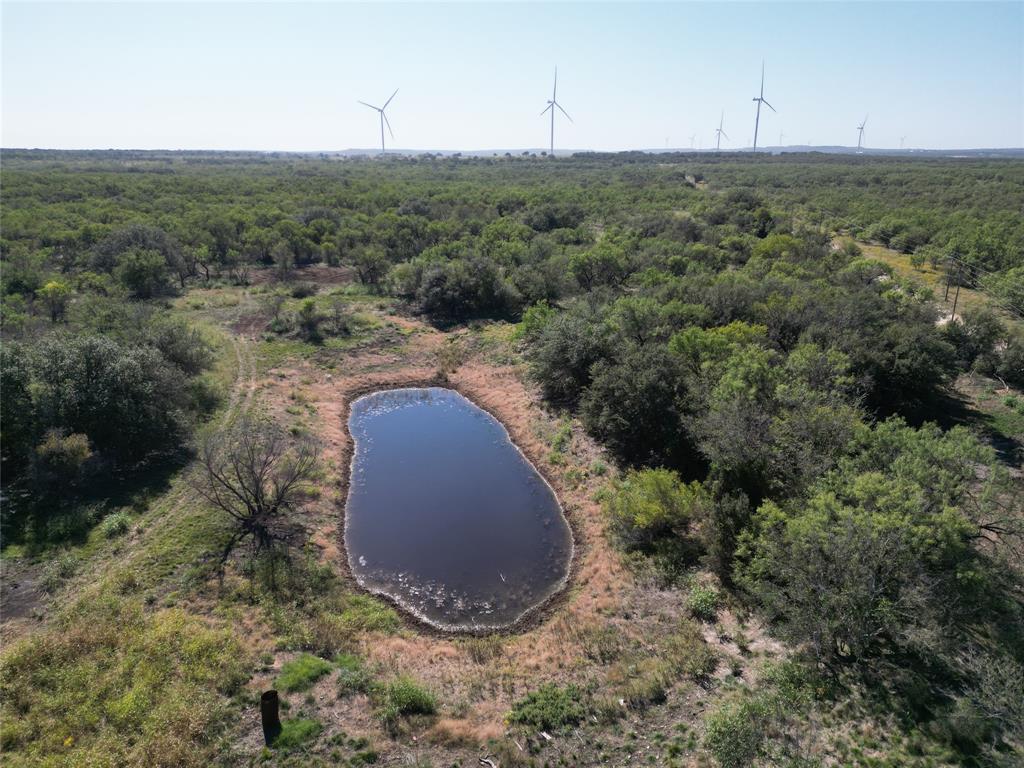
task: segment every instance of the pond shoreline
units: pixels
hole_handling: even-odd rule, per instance
[[[582,547],[581,527],[570,507],[563,502],[561,494],[552,479],[516,440],[511,428],[498,414],[478,401],[468,389],[444,375],[436,374],[431,377],[411,377],[407,379],[384,380],[356,387],[342,393],[341,426],[346,442],[340,453],[341,462],[345,465],[339,486],[340,523],[338,536],[342,555],[340,559],[347,577],[362,591],[384,600],[398,611],[408,625],[419,632],[442,638],[463,636],[513,635],[528,631],[545,622],[560,607],[570,594],[569,586],[574,582],[580,568]],[[508,441],[549,488],[569,531],[569,562],[565,575],[551,594],[526,610],[513,621],[498,625],[467,626],[442,624],[424,617],[387,592],[366,586],[352,569],[350,552],[346,542],[349,500],[351,492],[351,476],[356,456],[356,445],[349,426],[352,406],[359,399],[380,392],[395,390],[441,388],[455,392],[496,421],[502,427]]]

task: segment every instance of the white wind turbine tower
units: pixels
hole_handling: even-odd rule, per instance
[[[753,141],[753,150],[756,151],[757,145],[757,141],[760,113],[762,104],[766,105],[774,112],[776,112],[775,108],[763,98],[764,84],[764,61],[762,61],[762,74],[760,92],[758,97],[753,98],[753,101],[757,102],[757,109],[755,123],[755,131]]]
[[[900,147],[901,151],[904,147],[904,143],[907,137],[905,135],[900,137]]]
[[[785,133],[780,131],[779,138],[779,146],[781,147],[783,143],[784,135],[785,137]]]
[[[696,138],[696,134],[692,134],[689,138],[690,144],[690,149],[694,149],[694,143]]]
[[[864,131],[868,117],[866,114],[863,122],[857,126],[858,134],[858,140],[857,149],[859,152],[862,148],[862,143]]]
[[[362,104],[378,112],[380,116],[381,142],[381,153],[385,154],[384,128],[387,123],[388,133],[394,138],[392,129],[385,113],[386,109],[397,93],[399,89],[396,89],[389,99],[384,103],[383,107],[378,107],[363,101],[357,101]]]
[[[716,135],[716,151],[720,151],[720,142],[722,135],[728,140],[729,138],[723,129],[724,121],[724,111],[723,109],[720,119],[720,123],[718,127],[715,131]]]
[[[550,145],[550,155],[554,157],[554,136],[555,114],[555,108],[561,111],[570,122],[573,122],[572,119],[564,109],[557,101],[556,95],[557,91],[557,67],[555,68],[554,83],[552,97],[547,103],[549,105],[539,114],[542,116],[550,110],[551,114]]]

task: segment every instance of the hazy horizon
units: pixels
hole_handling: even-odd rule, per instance
[[[333,152],[379,149],[378,116],[356,100],[380,103],[398,86],[399,92],[387,113],[396,134],[386,142],[397,151],[519,151],[547,147],[549,122],[539,114],[550,97],[553,68],[559,66],[559,100],[575,121],[557,120],[555,151],[690,150],[714,147],[714,130],[725,111],[723,151],[750,147],[762,57],[766,62],[765,96],[779,113],[763,110],[758,146],[856,146],[856,126],[868,114],[865,148],[908,149],[1003,149],[1024,147],[1024,6],[1017,3],[766,3],[444,5],[248,3],[200,4],[3,3],[3,110],[0,145],[9,148]]]

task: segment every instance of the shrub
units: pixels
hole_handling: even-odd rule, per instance
[[[630,471],[623,480],[616,483],[604,502],[613,533],[627,549],[649,550],[657,539],[686,532],[695,519],[703,516],[708,497],[700,483],[684,484],[676,473],[666,469],[648,469],[639,471]]]
[[[343,696],[355,693],[366,693],[370,691],[373,683],[373,677],[362,658],[351,654],[342,654],[335,659],[339,671],[337,677],[339,694]]]
[[[296,317],[296,321],[301,337],[306,340],[315,343],[322,340],[322,336],[320,326],[323,318],[318,310],[314,299],[308,298],[302,301]]]
[[[618,354],[615,361],[599,360],[590,367],[588,374],[592,380],[581,401],[581,416],[586,429],[620,459],[631,464],[671,465],[680,466],[693,458],[694,450],[679,404],[687,400],[678,357],[661,344],[647,343],[640,346],[631,345]]]
[[[92,455],[87,436],[79,433],[65,434],[58,430],[52,429],[46,433],[45,438],[36,449],[36,472],[40,479],[64,481],[73,481],[79,477],[85,464]]]
[[[401,676],[387,684],[385,691],[387,702],[395,707],[400,715],[421,714],[433,714],[436,709],[436,700],[433,694],[409,677]]]
[[[276,684],[279,689],[289,692],[300,691],[308,689],[319,679],[331,671],[332,667],[330,663],[312,654],[302,654],[283,665]]]
[[[720,594],[712,587],[698,584],[691,588],[686,601],[687,608],[694,617],[703,621],[715,621],[720,602]]]
[[[470,656],[473,661],[478,664],[483,664],[497,657],[502,653],[504,645],[503,638],[499,635],[486,635],[488,636],[472,637],[466,638],[464,645]]]
[[[643,709],[651,705],[663,703],[666,699],[668,690],[675,681],[676,675],[671,663],[656,657],[645,657],[616,665],[609,674],[609,679],[620,696],[630,708]]]
[[[548,320],[530,345],[528,351],[532,374],[543,390],[545,397],[556,402],[573,403],[578,399],[582,391],[591,383],[591,366],[605,355],[606,342],[600,330],[600,319],[592,313],[588,315],[586,307],[557,314]]]
[[[431,693],[409,677],[401,676],[390,682],[378,692],[378,704],[377,715],[387,732],[394,732],[401,717],[417,714],[430,715],[436,711],[436,699]]]
[[[765,736],[764,713],[755,701],[747,701],[724,705],[716,710],[708,717],[704,739],[704,744],[718,762],[721,768],[747,768],[757,756]]]
[[[570,685],[563,688],[553,684],[546,684],[515,703],[507,719],[510,724],[524,725],[536,729],[548,731],[555,731],[578,724],[586,715],[586,707],[583,702],[583,692],[576,686]]]
[[[74,573],[78,566],[78,559],[70,553],[63,553],[52,559],[44,568],[40,581],[40,585],[44,592],[51,594],[58,590]]]
[[[518,325],[515,334],[515,338],[531,342],[538,337],[552,317],[556,315],[556,310],[552,308],[546,300],[542,300],[527,308],[523,313],[521,321]]]
[[[114,513],[105,517],[99,526],[100,533],[104,538],[111,539],[123,535],[128,532],[131,522],[131,517],[124,511]]]
[[[713,672],[718,662],[718,657],[705,640],[698,625],[689,620],[683,620],[677,629],[668,638],[661,656],[672,664],[677,672],[696,680],[706,677]]]

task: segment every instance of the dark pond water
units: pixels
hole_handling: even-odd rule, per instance
[[[444,388],[393,389],[364,396],[352,403],[349,425],[355,444],[346,514],[345,542],[352,571],[366,589],[388,595],[425,621],[447,629],[494,628],[509,625],[564,586],[572,556],[572,535],[552,489],[512,442],[502,424],[456,392]]]

